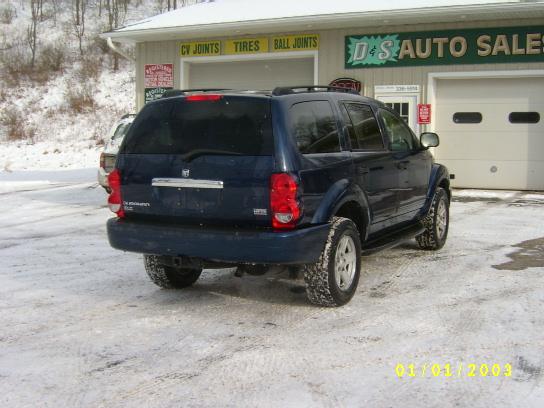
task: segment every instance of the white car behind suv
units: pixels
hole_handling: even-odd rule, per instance
[[[109,173],[114,169],[118,150],[136,115],[134,114],[126,114],[111,128],[103,151],[100,156],[100,163],[98,173],[98,183],[109,192],[108,177]]]

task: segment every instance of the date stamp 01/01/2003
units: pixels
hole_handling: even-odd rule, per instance
[[[461,363],[453,364],[448,363],[444,364],[430,363],[416,364],[412,363],[408,364],[404,364],[400,363],[396,365],[395,370],[397,378],[403,378],[448,377],[456,378],[469,377],[512,377],[512,365],[508,363],[506,364],[490,364],[484,363],[480,364],[470,363],[465,364]]]

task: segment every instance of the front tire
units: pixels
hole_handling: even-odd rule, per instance
[[[350,301],[356,290],[360,276],[361,258],[361,247],[359,231],[356,226],[350,219],[335,217],[332,222],[327,242],[318,262],[304,267],[304,279],[306,283],[306,290],[307,296],[311,303],[321,306],[333,307],[343,305]]]
[[[438,187],[436,191],[428,214],[422,221],[425,228],[425,232],[415,238],[421,249],[430,250],[437,250],[443,247],[447,238],[449,227],[449,198],[445,189]]]
[[[175,288],[179,289],[188,287],[194,284],[200,277],[202,269],[194,269],[180,268],[164,265],[159,262],[160,257],[153,255],[144,255],[144,265],[147,273],[152,282],[158,286],[166,289]]]

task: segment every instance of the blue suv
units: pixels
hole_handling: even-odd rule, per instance
[[[137,116],[120,148],[115,169],[109,176],[110,195],[108,199],[110,209],[118,215],[106,223],[110,245],[121,250],[143,253],[146,271],[154,283],[163,288],[181,288],[193,285],[203,269],[238,266],[240,270],[256,274],[264,271],[267,265],[285,265],[304,274],[308,299],[316,305],[337,306],[347,303],[355,293],[360,275],[361,255],[376,252],[415,237],[420,247],[429,250],[439,250],[445,243],[449,226],[450,179],[447,169],[434,161],[428,148],[439,145],[438,135],[424,132],[418,139],[399,115],[382,103],[338,88],[311,86],[292,88],[276,88],[272,92],[188,90],[171,92],[161,99],[147,104]]]

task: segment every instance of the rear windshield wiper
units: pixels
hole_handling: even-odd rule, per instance
[[[198,157],[205,155],[231,155],[240,156],[243,154],[239,152],[211,149],[198,149],[189,152],[181,156],[184,161],[190,161]]]

